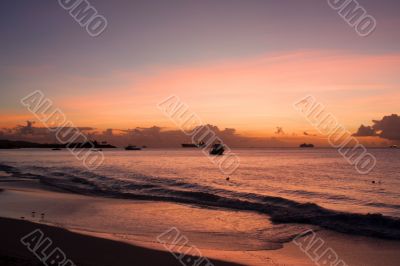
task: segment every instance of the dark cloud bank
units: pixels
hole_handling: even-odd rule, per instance
[[[367,126],[361,125],[357,132],[353,135],[360,137],[372,136],[376,136],[385,139],[398,142],[400,139],[400,118],[397,114],[393,114],[389,116],[385,116],[380,120],[373,120],[373,126]]]
[[[155,126],[147,128],[138,127],[133,129],[108,129],[104,131],[97,131],[96,129],[88,127],[80,127],[79,129],[89,140],[106,141],[113,145],[121,147],[131,144],[134,145],[145,145],[151,147],[178,147],[183,143],[191,143],[191,137],[186,135],[181,130],[166,130],[160,127]],[[224,143],[232,147],[282,147],[291,145],[275,138],[256,138],[248,137],[237,134],[236,130],[232,128],[219,129],[217,126],[207,125],[209,129],[222,139]],[[25,126],[19,125],[11,129],[4,129],[0,131],[0,139],[17,140],[22,140],[43,143],[58,143],[55,133],[44,127],[35,127],[33,122],[28,121]]]
[[[139,127],[131,129],[108,129],[104,131],[100,131],[90,127],[78,127],[79,131],[83,133],[89,140],[106,141],[113,145],[121,147],[131,144],[134,145],[145,145],[151,147],[178,147],[183,143],[191,143],[191,137],[186,135],[181,130],[167,130],[157,126],[147,128]],[[260,138],[250,137],[238,134],[235,129],[231,128],[220,129],[216,126],[211,125],[207,125],[210,129],[228,145],[231,147],[290,147],[297,146],[300,140],[295,140],[289,141],[286,139],[270,137],[271,138]],[[35,122],[27,121],[27,125],[19,125],[13,128],[0,130],[0,139],[17,140],[22,140],[43,143],[58,143],[55,133],[44,127],[35,127]],[[354,136],[361,137],[374,136],[397,143],[400,142],[400,116],[393,114],[389,116],[385,116],[380,120],[373,120],[373,125],[369,126],[361,125]],[[318,136],[304,132],[303,137],[308,137],[318,141]],[[283,129],[278,126],[276,135],[283,135]],[[329,146],[321,142],[316,145]]]

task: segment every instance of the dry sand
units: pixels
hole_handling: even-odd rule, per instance
[[[36,265],[40,261],[19,241],[22,237],[39,228],[48,237],[53,241],[53,245],[60,247],[67,256],[70,259],[77,265],[122,265],[179,265],[179,263],[170,253],[139,247],[111,240],[88,236],[68,231],[62,228],[55,227],[19,220],[4,218],[0,218],[0,233],[2,237],[2,246],[0,249],[0,265]],[[214,265],[236,265],[238,264],[229,263],[213,260]]]

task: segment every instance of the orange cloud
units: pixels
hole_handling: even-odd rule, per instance
[[[70,115],[70,119],[78,123],[98,127],[131,127],[137,125],[149,126],[155,124],[163,126],[174,126],[156,107],[157,103],[172,94],[177,95],[190,106],[191,110],[200,116],[204,122],[215,124],[221,127],[232,127],[261,135],[272,134],[276,126],[281,126],[290,131],[302,132],[310,128],[304,118],[293,110],[292,103],[308,94],[312,94],[320,101],[346,125],[353,129],[366,119],[370,119],[370,106],[374,99],[379,99],[379,105],[374,107],[374,111],[380,113],[389,113],[398,106],[393,97],[400,84],[399,72],[400,66],[400,54],[373,55],[363,54],[349,54],[336,51],[301,51],[285,54],[268,54],[254,58],[234,59],[221,62],[206,62],[195,65],[172,67],[157,66],[140,74],[133,70],[131,79],[126,71],[112,74],[119,77],[124,76],[125,83],[116,82],[117,86],[95,93],[85,94],[85,87],[79,95],[63,96],[57,101],[66,111]]]

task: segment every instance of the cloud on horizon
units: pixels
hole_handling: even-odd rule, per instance
[[[400,140],[400,116],[396,114],[393,114],[389,116],[385,116],[380,120],[373,120],[373,126],[367,126],[361,125],[358,130],[354,135],[355,136],[362,137],[377,136],[381,138],[389,140],[396,141]]]
[[[191,143],[191,137],[186,135],[181,130],[167,130],[157,126],[150,127],[138,127],[131,129],[116,129],[110,128],[103,131],[99,131],[94,128],[88,127],[78,127],[79,131],[85,135],[89,140],[106,141],[113,145],[121,147],[128,145],[145,145],[149,147],[179,147],[183,143]],[[239,135],[234,128],[226,128],[222,130],[213,125],[206,125],[209,129],[222,139],[225,144],[232,147],[289,147],[290,143],[273,138],[256,138]],[[45,127],[35,127],[33,121],[27,121],[26,126],[18,125],[14,128],[4,129],[0,130],[0,139],[21,140],[43,143],[57,143],[56,133],[51,131]],[[67,131],[68,128],[61,129]]]

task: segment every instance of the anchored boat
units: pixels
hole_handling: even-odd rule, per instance
[[[225,150],[224,145],[220,143],[217,143],[213,145],[209,153],[211,154],[209,155],[223,155],[223,154]]]
[[[138,147],[134,145],[127,145],[129,146],[125,147],[125,150],[142,150],[142,148],[140,147]]]

